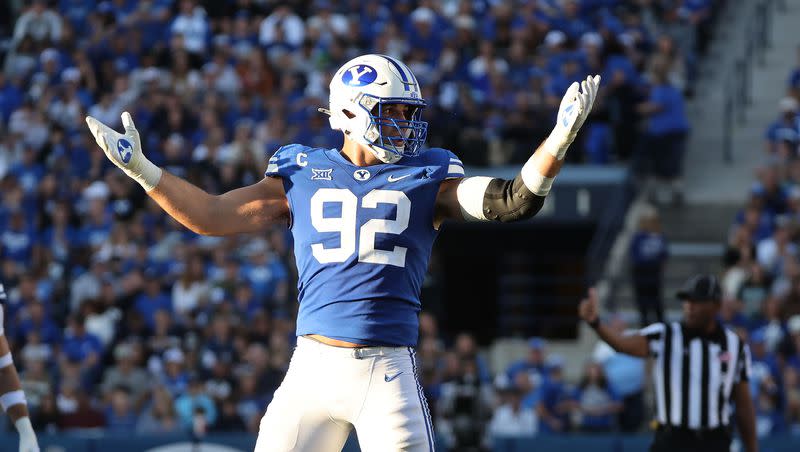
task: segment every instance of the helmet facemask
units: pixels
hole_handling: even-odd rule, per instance
[[[371,142],[370,146],[374,146],[400,156],[416,156],[425,142],[427,134],[428,123],[421,120],[421,114],[426,104],[423,99],[395,98],[379,98],[365,93],[364,97],[374,98],[374,106],[369,113],[370,120],[363,138]],[[404,119],[393,118],[384,114],[388,105],[399,105],[397,104],[409,106]]]

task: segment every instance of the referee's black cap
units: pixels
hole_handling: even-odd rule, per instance
[[[682,289],[677,294],[677,299],[694,302],[712,302],[721,300],[721,289],[718,278],[715,275],[701,274],[692,277],[687,280]]]

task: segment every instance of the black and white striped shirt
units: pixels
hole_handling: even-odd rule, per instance
[[[718,324],[715,332],[709,335],[695,335],[680,322],[656,323],[639,331],[648,341],[651,354],[655,359],[653,375],[657,407],[657,419],[660,424],[693,429],[710,429],[729,425],[731,410],[730,398],[734,384],[748,381],[750,376],[750,348],[733,331]]]

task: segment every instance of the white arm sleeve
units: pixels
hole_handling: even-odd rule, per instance
[[[484,216],[483,209],[484,195],[489,184],[493,178],[484,176],[477,176],[473,177],[466,177],[462,179],[457,188],[457,199],[464,219],[468,221],[490,221]]]

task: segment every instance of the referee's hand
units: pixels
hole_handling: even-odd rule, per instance
[[[581,318],[588,323],[591,324],[597,321],[599,317],[598,298],[596,289],[593,287],[588,290],[588,297],[583,299],[580,303],[578,311]]]

